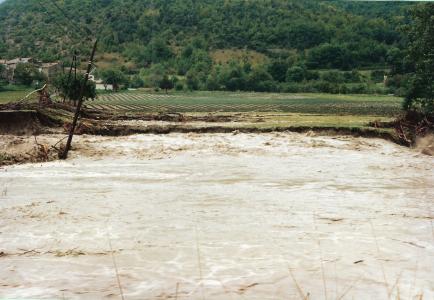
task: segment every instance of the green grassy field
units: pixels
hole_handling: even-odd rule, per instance
[[[20,100],[33,90],[34,89],[29,88],[25,88],[15,87],[12,89],[8,89],[4,91],[0,91],[0,104],[3,104]]]
[[[272,93],[218,92],[196,92],[170,93],[166,95],[164,92],[156,93],[132,91],[99,95],[96,100],[87,102],[88,107],[101,109],[125,111],[160,112],[269,112],[298,113],[329,115],[392,116],[399,114],[401,107],[401,98],[381,95],[343,95],[321,94],[294,94]]]

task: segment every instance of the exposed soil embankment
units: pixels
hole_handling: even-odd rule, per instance
[[[373,122],[364,126],[311,125],[301,125],[296,121],[291,122],[272,119],[283,116],[257,113],[209,114],[151,113],[124,113],[105,111],[93,109],[83,109],[80,122],[76,130],[77,135],[125,136],[136,134],[202,133],[257,133],[280,132],[288,131],[302,133],[313,133],[323,135],[347,135],[357,137],[372,137],[385,139],[406,146],[417,146],[422,153],[430,155],[434,153],[433,139],[422,138],[416,134],[410,135],[408,122],[404,130],[400,122]],[[43,106],[36,104],[21,104],[0,105],[0,135],[23,136],[33,136],[60,134],[53,139],[20,139],[25,141],[25,147],[17,146],[21,143],[19,139],[12,140],[3,138],[6,142],[0,145],[0,165],[28,162],[50,161],[57,158],[58,150],[63,148],[63,139],[68,132],[75,108],[64,104],[54,103]],[[423,137],[429,136],[429,129],[425,125]]]
[[[41,128],[41,124],[36,111],[32,110],[21,110],[17,111],[9,110],[0,111],[0,134],[11,134],[20,135],[33,134],[38,132]]]
[[[284,132],[288,131],[302,133],[314,132],[323,135],[348,135],[356,137],[372,137],[381,138],[392,141],[396,143],[401,144],[399,140],[390,132],[382,131],[373,128],[341,127],[313,126],[284,126],[262,127],[244,125],[240,126],[236,124],[226,125],[214,125],[196,126],[192,124],[165,124],[161,125],[151,124],[144,126],[116,124],[105,124],[102,126],[88,126],[82,128],[82,133],[95,135],[110,136],[123,136],[135,134],[158,134],[181,133],[243,133],[257,133]]]
[[[390,133],[379,130],[373,126],[364,128],[343,126],[311,126],[292,124],[273,123],[264,124],[264,116],[260,114],[253,115],[238,113],[228,115],[210,114],[194,115],[175,113],[149,113],[121,114],[92,109],[86,109],[82,111],[79,127],[77,127],[76,134],[89,134],[113,136],[118,136],[144,133],[166,134],[171,132],[222,133],[234,132],[232,131],[259,133],[263,132],[284,131],[304,132],[313,131],[328,134],[344,134],[369,137],[379,137],[398,142]],[[0,125],[0,134],[27,135],[54,133],[66,133],[69,129],[74,109],[66,105],[56,104],[46,107],[41,107],[36,104],[19,105],[18,109],[10,109],[10,107],[0,106],[0,111],[2,118]]]

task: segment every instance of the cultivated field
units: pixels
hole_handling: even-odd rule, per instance
[[[205,121],[207,125],[230,127],[234,129],[257,128],[267,129],[304,127],[313,128],[328,128],[369,129],[380,130],[371,126],[374,121],[386,122],[391,121],[400,113],[402,99],[398,97],[379,95],[349,95],[315,94],[256,93],[236,92],[171,92],[167,94],[163,92],[137,91],[124,91],[117,93],[100,93],[95,101],[85,101],[85,107],[119,115],[129,115],[131,119],[143,120],[143,114],[157,114],[182,113],[186,118],[176,126],[186,125],[195,127],[202,126],[197,122],[190,121]],[[5,103],[20,99],[30,91],[0,92],[0,103]],[[144,126],[150,123],[136,122],[132,125]]]
[[[162,111],[175,112],[283,112],[317,114],[336,115],[363,115],[392,116],[400,112],[401,97],[370,95],[343,95],[321,94],[295,94],[273,93],[216,92],[169,93],[146,93],[133,91],[99,95],[97,99],[87,103],[87,107],[112,110],[158,112]]]
[[[18,89],[16,90],[0,91],[0,104],[2,104],[20,100],[21,99],[26,96],[26,95],[32,91],[31,89]]]

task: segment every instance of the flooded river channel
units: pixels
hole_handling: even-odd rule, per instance
[[[434,299],[434,158],[383,140],[348,137],[323,137],[291,133],[241,134],[192,134],[140,135],[117,138],[85,136],[78,137],[70,160],[0,168],[0,299],[122,299],[166,299]]]

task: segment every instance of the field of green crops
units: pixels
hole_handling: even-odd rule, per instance
[[[282,112],[335,115],[366,115],[393,116],[400,112],[402,98],[380,95],[343,95],[321,94],[292,94],[270,93],[190,92],[165,94],[164,92],[157,93],[132,91],[106,94],[100,94],[96,100],[87,102],[86,106],[92,108],[124,111],[157,112],[274,112]]]
[[[20,100],[21,99],[26,96],[26,95],[32,91],[32,89],[26,88],[16,88],[12,90],[0,91],[0,104],[2,104]]]
[[[381,95],[344,95],[322,94],[300,94],[266,93],[226,92],[172,92],[168,94],[145,91],[124,91],[116,93],[100,93],[96,100],[86,102],[87,107],[114,111],[131,112],[181,112],[186,113],[229,112],[276,112],[306,114],[336,115],[385,116],[392,117],[400,112],[402,99],[398,97]],[[31,90],[25,89],[0,92],[0,104],[19,100]]]

